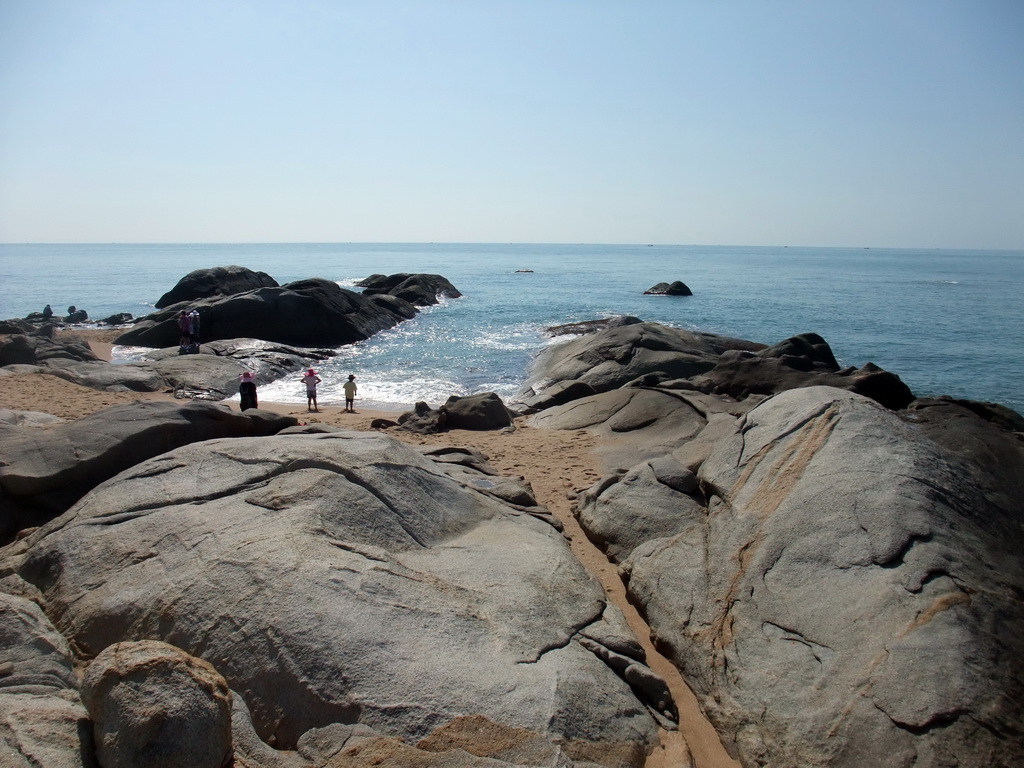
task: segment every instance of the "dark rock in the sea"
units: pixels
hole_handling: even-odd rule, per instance
[[[89,665],[82,680],[81,697],[92,721],[97,757],[102,766],[189,766],[193,768],[222,768],[231,758],[232,697],[227,683],[211,664],[167,643],[151,640],[115,643],[107,647]]]
[[[268,274],[236,265],[194,270],[179,280],[177,284],[154,304],[159,310],[181,302],[195,302],[202,299],[233,295],[267,287],[279,287],[278,282]]]
[[[489,392],[466,396],[450,396],[444,406],[447,416],[447,428],[452,429],[479,430],[492,430],[512,427],[514,415],[506,406],[496,393]]]
[[[53,328],[50,324],[31,335],[23,334],[12,335],[6,339],[0,339],[0,366],[13,365],[36,365],[51,360],[95,361],[99,360],[87,343],[78,339],[51,339]]]
[[[42,430],[27,428],[5,428],[0,446],[0,492],[4,500],[4,510],[0,520],[0,537],[7,537],[22,528],[37,525],[61,514],[92,488],[118,473],[147,459],[183,445],[219,437],[270,435],[298,423],[296,419],[263,411],[254,411],[241,414],[219,405],[196,402],[184,404],[161,402],[145,402],[109,408],[77,420]]]
[[[699,466],[699,493],[678,490],[647,461],[583,495],[578,513],[584,528],[621,562],[629,595],[698,696],[703,708],[742,765],[789,765],[855,768],[865,765],[962,766],[1014,765],[1024,753],[1019,704],[1024,698],[1024,572],[1018,486],[1005,485],[1012,473],[1024,478],[1024,447],[1015,437],[962,408],[934,404],[898,415],[861,396],[829,387],[809,387],[779,393],[726,425]],[[1000,454],[1001,477],[992,476],[988,450]]]
[[[82,309],[74,309],[73,307],[69,307],[69,314],[63,318],[63,322],[70,324],[76,324],[83,323],[88,320],[88,314],[86,310]]]
[[[689,296],[693,295],[691,289],[684,283],[680,281],[675,281],[671,283],[661,282],[645,291],[643,295]]]
[[[631,316],[614,316],[614,317],[583,321],[547,327],[544,332],[550,336],[571,335],[583,335],[596,332],[610,328],[633,324],[642,323],[642,319]]]
[[[602,589],[571,554],[561,534],[530,509],[481,491],[492,478],[463,464],[438,463],[382,434],[336,432],[201,442],[150,459],[94,489],[63,517],[27,535],[0,552],[0,570],[36,592],[46,611],[86,657],[120,641],[160,640],[211,662],[246,703],[259,738],[286,751],[313,739],[310,730],[357,723],[414,743],[461,717],[478,717],[532,734],[550,745],[543,765],[641,766],[657,741],[654,720],[618,673],[622,652],[637,644],[619,611],[609,605]],[[657,688],[641,661],[629,656],[634,684],[649,692]]]
[[[133,316],[131,313],[123,312],[121,313],[117,313],[109,316],[100,321],[102,323],[108,325],[123,325],[129,323],[133,320]]]
[[[442,275],[419,273],[415,274],[399,273],[388,276],[375,274],[355,284],[364,289],[364,295],[385,294],[400,298],[416,306],[428,306],[438,303],[438,297],[459,298],[462,294]]]
[[[339,346],[366,339],[380,331],[392,327],[408,317],[408,312],[399,313],[365,296],[342,288],[332,281],[315,278],[295,282],[279,287],[267,287],[235,295],[205,299],[193,305],[200,312],[203,341],[239,338],[254,338],[297,346]],[[173,307],[156,312],[141,320],[131,329],[117,338],[115,343],[163,348],[178,344],[181,333],[176,322],[177,309]]]
[[[711,370],[717,363],[720,355],[727,350],[756,351],[765,348],[762,344],[705,333],[699,333],[646,322],[610,328],[547,348],[538,355],[531,368],[526,396],[537,394],[552,383],[565,380],[581,380],[600,392],[616,388],[647,373],[660,371],[677,378],[686,378]]]
[[[840,371],[828,344],[816,334],[803,334],[757,352],[733,351],[724,353],[712,370],[691,378],[692,383],[701,390],[743,399],[753,394],[768,395],[800,387],[817,386],[830,386],[852,391],[870,398],[893,410],[905,408],[915,397],[898,376],[869,363],[859,369],[850,368]]]

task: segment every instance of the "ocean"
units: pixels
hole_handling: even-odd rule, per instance
[[[371,273],[426,272],[443,274],[463,293],[370,340],[340,349],[338,356],[320,365],[320,404],[343,404],[341,385],[350,372],[358,377],[360,406],[400,410],[421,399],[435,406],[451,396],[491,390],[507,398],[519,391],[534,353],[554,341],[543,333],[548,326],[621,314],[679,327],[728,335],[770,344],[802,332],[816,332],[828,341],[841,365],[876,364],[899,375],[917,395],[947,395],[1001,403],[1024,413],[1024,251],[916,250],[900,249],[629,245],[457,244],[317,244],[118,244],[0,245],[0,318],[21,317],[50,303],[57,315],[73,304],[96,320],[118,312],[146,315],[159,297],[192,269],[236,264],[267,272],[281,283],[308,277],[324,277],[347,287]],[[260,387],[263,399],[304,404],[304,388],[297,377]],[[682,280],[694,291],[691,297],[644,296],[642,292],[656,283]],[[117,360],[132,359],[138,350],[118,349]]]

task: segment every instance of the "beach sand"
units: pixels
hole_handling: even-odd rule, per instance
[[[668,682],[680,711],[680,731],[661,731],[662,744],[647,761],[648,768],[679,768],[693,763],[699,768],[715,768],[739,765],[728,756],[714,730],[700,711],[695,698],[673,666],[653,647],[648,626],[628,600],[616,566],[588,541],[571,511],[572,497],[599,480],[605,471],[595,451],[597,439],[585,431],[565,431],[531,427],[518,418],[515,431],[482,432],[455,429],[438,435],[418,435],[398,429],[383,430],[388,434],[413,445],[473,447],[487,455],[490,463],[499,473],[522,477],[531,484],[538,502],[548,507],[564,526],[565,537],[577,558],[601,583],[609,599],[621,609],[646,650],[650,667]],[[116,393],[99,391],[77,385],[52,375],[35,373],[0,376],[0,408],[45,412],[70,421],[111,406],[147,400],[175,400],[170,393]],[[374,418],[397,419],[398,412],[359,409],[357,400],[356,413],[345,413],[341,407],[324,407],[312,414],[301,404],[259,402],[261,409],[293,416],[304,423],[322,423],[355,430],[369,431]],[[64,331],[89,341],[103,358],[109,359],[110,344],[120,331]],[[222,406],[238,411],[238,403],[226,402]]]

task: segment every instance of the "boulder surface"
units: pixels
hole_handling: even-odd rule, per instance
[[[252,439],[212,440],[172,451],[131,468],[91,492],[63,516],[7,548],[4,566],[39,589],[48,611],[86,656],[123,641],[157,638],[210,661],[247,703],[256,731],[265,742],[290,750],[307,731],[337,723],[367,725],[388,736],[414,741],[461,716],[479,715],[499,725],[537,733],[569,759],[613,766],[640,766],[655,742],[654,720],[624,679],[588,645],[619,651],[636,645],[621,615],[607,604],[603,591],[575,559],[542,508],[511,504],[473,484],[467,464],[437,463],[385,435],[332,432]]]
[[[697,693],[704,708],[743,765],[860,766],[1010,766],[1024,755],[1020,702],[1024,700],[1024,569],[1019,555],[1024,541],[1018,501],[993,488],[986,466],[950,449],[867,398],[827,386],[789,390],[757,405],[721,435],[698,468],[699,489],[687,492],[673,478],[679,472],[651,461],[602,484],[583,497],[577,513],[588,532],[622,563],[631,599],[641,606],[656,636]],[[1014,461],[1018,476],[1024,473],[1024,453],[1018,441]]]

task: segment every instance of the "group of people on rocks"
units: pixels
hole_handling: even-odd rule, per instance
[[[180,348],[187,349],[198,345],[200,341],[200,316],[197,308],[190,311],[182,309],[177,318],[177,322],[180,332]]]
[[[255,376],[252,372],[247,371],[240,374],[240,406],[242,411],[258,407]],[[319,412],[317,400],[317,385],[323,381],[312,366],[299,380],[306,385],[307,407],[310,412]],[[344,412],[354,413],[354,400],[357,392],[356,377],[350,374],[343,386],[345,397],[345,407]]]

